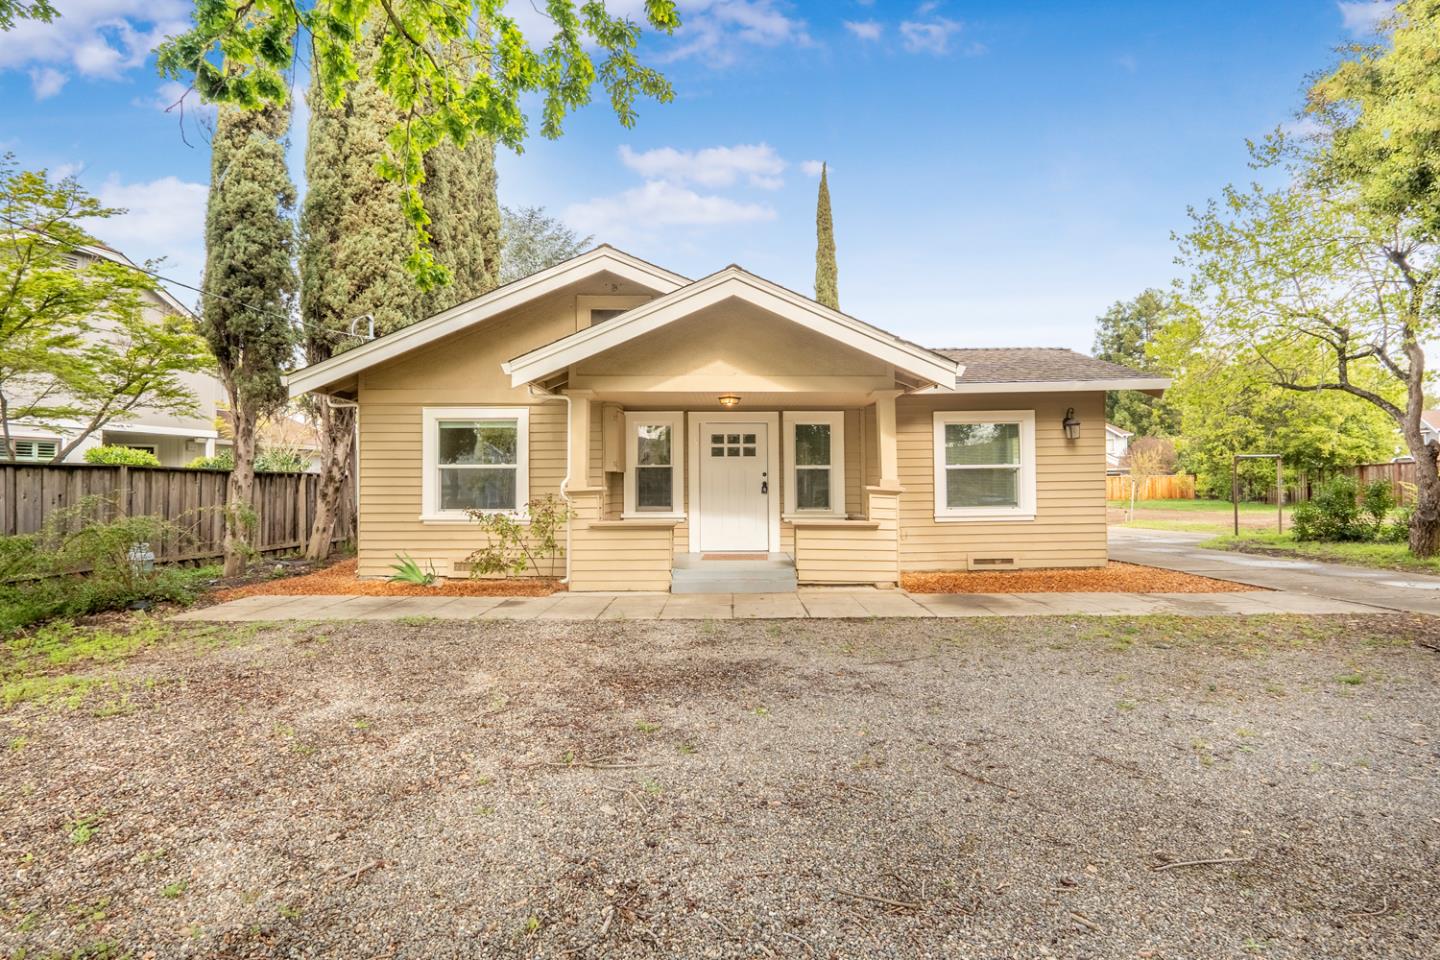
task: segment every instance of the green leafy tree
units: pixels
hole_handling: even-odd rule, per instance
[[[1160,372],[1148,349],[1169,317],[1168,300],[1160,290],[1148,289],[1129,301],[1118,301],[1097,319],[1093,353],[1098,358],[1147,372]],[[1161,398],[1152,397],[1138,391],[1111,391],[1106,396],[1106,417],[1109,422],[1140,436],[1173,436],[1178,427],[1171,405]]]
[[[46,0],[35,0],[28,2],[21,0],[0,0],[0,31],[12,30],[17,21],[26,19],[49,23],[59,15],[55,8]]]
[[[839,311],[838,288],[838,270],[829,190],[827,165],[823,164],[818,191],[816,220],[817,238],[815,286],[815,301]]]
[[[14,459],[14,446],[10,431],[12,422],[65,423],[70,440],[57,450],[57,462],[115,419],[140,410],[192,413],[196,402],[181,375],[209,368],[209,356],[187,319],[168,312],[154,302],[155,281],[145,273],[103,250],[80,223],[106,219],[123,211],[102,206],[72,179],[52,181],[44,171],[19,171],[12,154],[0,159],[0,423],[4,432],[0,459]]]
[[[593,236],[580,237],[560,220],[548,216],[543,207],[506,208],[502,208],[502,229],[501,282],[506,283],[528,276],[572,258],[587,250],[593,243]]]
[[[1190,298],[1210,325],[1209,338],[1228,354],[1260,371],[1275,386],[1298,393],[1329,392],[1347,395],[1379,409],[1401,432],[1416,463],[1417,496],[1408,540],[1413,554],[1427,558],[1440,552],[1440,485],[1435,448],[1426,445],[1421,424],[1426,384],[1424,343],[1435,340],[1440,309],[1440,204],[1436,200],[1434,51],[1440,35],[1440,5],[1433,1],[1400,4],[1388,44],[1352,49],[1349,61],[1312,88],[1310,108],[1324,134],[1298,142],[1277,133],[1253,149],[1256,165],[1283,169],[1288,181],[1277,189],[1227,189],[1221,202],[1192,213],[1193,227],[1181,242],[1181,260],[1194,271]],[[1403,142],[1400,151],[1386,145],[1393,137]]]
[[[405,263],[423,290],[444,284],[450,276],[430,247],[430,219],[422,194],[426,155],[448,140],[463,148],[477,136],[520,150],[529,130],[523,98],[539,98],[542,135],[558,138],[568,113],[590,102],[596,84],[603,88],[618,119],[627,127],[635,123],[637,98],[674,99],[671,86],[660,73],[639,63],[636,53],[642,28],[629,18],[609,12],[600,0],[550,0],[544,5],[555,31],[537,50],[506,12],[505,0],[470,0],[436,3],[383,0],[196,0],[193,29],[166,41],[157,52],[157,65],[163,76],[191,81],[205,99],[250,108],[285,102],[289,75],[303,42],[312,74],[313,106],[338,107],[363,80],[390,104],[393,120],[382,133],[383,149],[373,156],[383,177],[400,188],[402,207],[412,229]],[[644,19],[655,30],[670,33],[680,24],[673,0],[646,0]],[[371,22],[384,25],[374,40],[368,37]],[[377,41],[379,49],[371,59],[366,48]]]
[[[293,355],[293,334],[290,317],[297,283],[292,263],[295,244],[291,216],[297,196],[285,164],[285,138],[289,113],[283,106],[249,110],[226,104],[220,110],[212,143],[212,175],[206,222],[206,264],[202,296],[201,329],[214,354],[231,412],[234,465],[227,482],[227,516],[223,551],[226,576],[242,574],[252,553],[248,543],[251,528],[257,424],[262,417],[282,407],[287,399],[281,372]]]

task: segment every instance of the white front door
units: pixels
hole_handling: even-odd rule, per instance
[[[699,424],[700,465],[699,543],[703,552],[732,551],[769,551],[769,490],[771,481],[768,460],[767,423],[720,421]]]

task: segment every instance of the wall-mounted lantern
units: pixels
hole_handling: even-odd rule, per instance
[[[1080,436],[1080,429],[1081,425],[1079,420],[1075,418],[1074,411],[1074,407],[1067,409],[1062,425],[1066,439],[1071,440],[1078,440]]]

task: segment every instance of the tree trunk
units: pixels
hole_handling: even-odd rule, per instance
[[[257,522],[253,504],[255,442],[255,419],[252,413],[232,403],[233,441],[233,465],[228,478],[226,502],[226,529],[223,543],[224,573],[226,577],[240,576],[246,572],[252,553],[249,537]]]
[[[1416,462],[1416,501],[1410,522],[1409,545],[1412,554],[1417,557],[1431,557],[1440,552],[1440,474],[1437,474],[1436,449],[1422,443],[1418,450],[1412,445],[1411,450]]]
[[[322,400],[320,405],[322,470],[318,485],[314,520],[305,552],[306,559],[322,560],[329,556],[340,501],[345,484],[349,482],[355,429],[355,413],[353,409],[332,407]]]

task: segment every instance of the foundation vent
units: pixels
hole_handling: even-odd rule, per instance
[[[979,557],[971,555],[967,557],[967,569],[972,571],[981,570],[1011,570],[1019,568],[1014,557]]]

